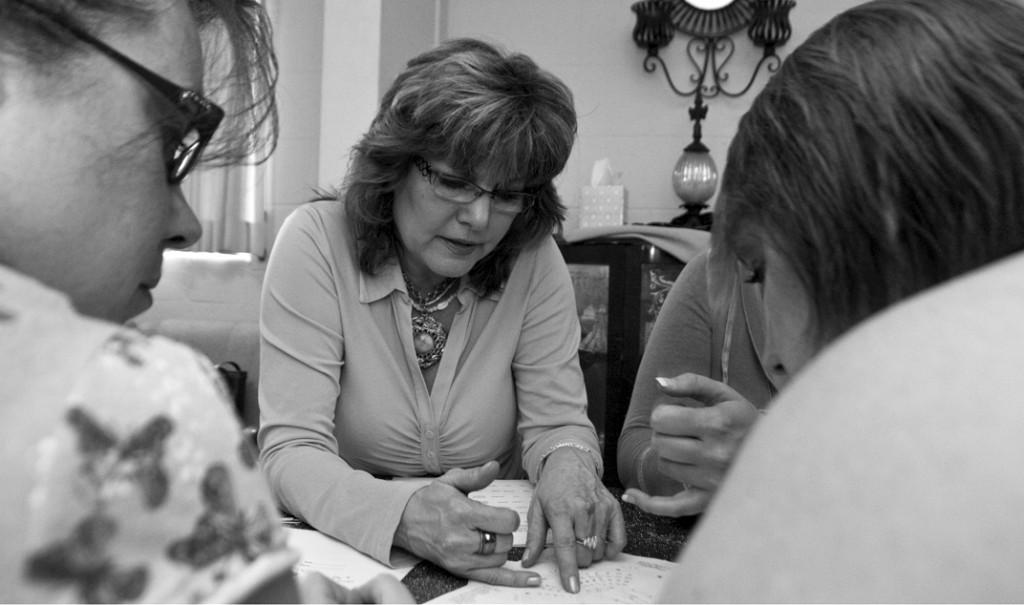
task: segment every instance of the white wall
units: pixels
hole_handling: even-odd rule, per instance
[[[579,202],[579,188],[588,182],[593,161],[608,157],[627,188],[626,222],[666,221],[681,212],[670,182],[671,170],[693,131],[686,112],[693,99],[677,97],[669,88],[661,71],[645,74],[641,65],[645,53],[632,42],[633,0],[289,0],[282,2],[276,28],[281,70],[281,144],[275,157],[273,233],[293,207],[308,199],[313,186],[338,184],[343,176],[349,149],[370,122],[378,99],[408,58],[446,37],[478,36],[529,54],[542,66],[564,79],[574,92],[579,116],[579,139],[566,170],[556,183],[570,211],[570,228]],[[735,124],[767,77],[763,72],[745,96],[735,99],[719,97],[708,100],[709,114],[703,125],[704,138],[721,172]],[[793,37],[779,52],[783,56],[828,18],[860,0],[798,0],[791,14]],[[760,53],[741,32],[736,35],[737,52],[728,69],[734,81],[746,81]],[[685,57],[685,36],[679,35],[662,53],[680,87],[693,71]]]
[[[275,9],[272,14],[275,44],[279,65],[279,77],[277,93],[280,128],[278,146],[271,159],[272,191],[273,207],[268,218],[270,234],[276,234],[284,218],[296,205],[310,197],[311,188],[317,184],[321,133],[321,106],[324,0],[284,0],[271,5]]]
[[[607,157],[627,188],[626,222],[666,221],[679,213],[679,201],[671,187],[670,175],[683,147],[691,141],[692,128],[687,111],[693,100],[674,95],[660,70],[653,74],[645,73],[641,64],[646,52],[635,46],[631,36],[635,18],[630,8],[634,0],[449,0],[448,36],[474,35],[494,40],[533,56],[541,65],[563,78],[574,92],[580,121],[579,140],[566,171],[558,182],[563,199],[570,208],[578,206],[580,186],[588,184],[593,162]],[[703,139],[721,171],[736,123],[766,79],[762,71],[752,89],[736,100],[722,96],[707,100],[710,109],[703,125]],[[791,15],[794,36],[779,52],[784,55],[827,19],[858,0],[799,0]],[[747,81],[760,54],[742,31],[734,36],[738,48],[730,64],[731,82]],[[679,87],[683,88],[694,71],[685,56],[686,37],[680,34],[661,53]]]
[[[286,215],[311,197],[313,188],[341,182],[349,149],[372,119],[379,98],[409,57],[448,37],[476,35],[529,54],[542,66],[562,77],[574,91],[580,121],[579,140],[565,172],[558,180],[559,189],[570,210],[579,205],[579,187],[587,183],[592,162],[609,157],[628,189],[626,222],[665,221],[680,212],[668,178],[681,149],[691,140],[686,109],[692,101],[674,96],[661,73],[646,74],[640,64],[645,53],[632,43],[632,0],[278,0],[273,17],[280,72],[278,93],[281,133],[272,166],[273,207],[270,218],[270,231],[275,234]],[[156,304],[151,315],[189,315],[220,319],[255,316],[263,263],[253,262],[241,279],[224,280],[218,262],[237,263],[235,258],[212,260],[212,279],[194,277],[170,278],[155,292]],[[712,98],[703,138],[722,170],[728,140],[765,76],[759,76],[759,83],[741,99]],[[828,18],[859,0],[799,0],[791,16],[794,37],[782,50],[783,55]],[[684,59],[685,38],[680,36],[662,52],[677,81],[686,78]],[[732,71],[737,79],[748,76],[754,57],[735,57]],[[755,52],[740,33],[740,51]]]
[[[443,30],[443,0],[279,0],[274,18],[275,41],[280,65],[278,97],[281,122],[280,143],[273,160],[273,210],[270,217],[270,232],[276,233],[285,217],[298,206],[310,199],[315,188],[326,188],[340,184],[346,169],[350,150],[372,120],[380,97],[409,58],[433,46]]]
[[[377,81],[382,50],[381,37],[381,3],[376,0],[326,0],[324,8],[320,111],[320,154],[318,160],[318,181],[321,185],[336,184],[345,171],[351,147],[366,128],[374,114],[373,109],[378,99]]]

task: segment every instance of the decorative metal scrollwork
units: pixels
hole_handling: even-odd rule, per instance
[[[781,62],[774,49],[787,41],[791,32],[787,15],[795,4],[795,0],[734,0],[721,8],[710,10],[697,7],[684,0],[644,0],[633,4],[632,9],[638,18],[632,35],[638,46],[647,50],[643,65],[646,72],[653,73],[660,65],[673,92],[680,96],[699,96],[710,98],[720,95],[735,97],[745,94],[751,87],[762,67],[771,72],[777,71]],[[754,44],[764,48],[763,54],[746,84],[739,90],[725,88],[730,76],[725,69],[735,52],[735,44],[730,35],[744,28],[748,27],[748,34]],[[686,46],[687,57],[695,71],[688,77],[693,86],[685,90],[677,86],[658,51],[669,44],[673,36],[668,34],[668,27],[691,37]]]
[[[669,6],[667,13],[671,22],[679,32],[692,36],[702,38],[716,38],[729,35],[741,29],[750,23],[754,13],[754,0],[735,0],[729,4],[719,9],[711,10],[699,8],[683,0],[665,0]]]

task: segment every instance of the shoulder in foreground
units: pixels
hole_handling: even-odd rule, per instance
[[[91,361],[87,379],[77,384],[92,393],[104,392],[125,394],[136,393],[137,406],[147,402],[156,407],[173,404],[179,406],[196,404],[201,408],[211,408],[221,422],[230,419],[222,417],[230,405],[223,383],[209,359],[187,345],[161,336],[147,335],[132,328],[124,327],[115,332],[104,343]]]
[[[1024,255],[1018,255],[913,297],[862,323],[825,350],[782,391],[769,413],[752,432],[662,596],[671,600],[778,601],[1020,601],[1024,594],[1024,525],[1019,522],[1024,496],[1018,461],[1024,460],[1024,407],[1020,401],[1024,388],[1024,321]]]
[[[790,399],[815,391],[828,390],[854,405],[887,406],[884,398],[863,396],[875,393],[881,388],[903,385],[928,414],[937,414],[936,402],[950,399],[953,390],[971,393],[970,401],[987,395],[1002,396],[1011,395],[1004,390],[1012,384],[1024,384],[1024,373],[1013,369],[1024,367],[1024,349],[1014,344],[1024,340],[1024,324],[1019,317],[1024,305],[1024,254],[1019,254],[921,293],[874,316],[853,329],[828,348],[799,375],[792,386]],[[1024,406],[1011,406],[1023,410]]]

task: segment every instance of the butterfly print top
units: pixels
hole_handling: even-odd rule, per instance
[[[288,572],[298,556],[286,546],[275,505],[222,386],[208,361],[183,345],[77,316],[62,296],[0,266],[0,425],[3,518],[0,522],[0,602],[236,602],[269,578]]]

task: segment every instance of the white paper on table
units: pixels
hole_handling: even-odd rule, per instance
[[[513,546],[526,546],[528,513],[533,493],[533,485],[527,480],[522,480],[496,480],[483,489],[468,493],[469,498],[490,506],[508,508],[517,512],[520,519],[520,524],[518,528],[513,534]],[[397,478],[392,480],[407,482],[419,482],[425,485],[434,480],[434,478],[417,478]]]
[[[397,555],[391,558],[396,567],[390,567],[379,562],[340,541],[312,529],[286,528],[289,546],[301,553],[301,560],[293,568],[297,574],[306,571],[317,571],[345,587],[352,588],[363,584],[379,574],[386,574],[402,579],[421,559],[402,551],[396,551]]]
[[[430,603],[649,603],[655,601],[666,576],[676,563],[659,559],[622,554],[611,560],[603,560],[586,569],[579,570],[580,580],[580,593],[572,594],[563,589],[554,559],[554,550],[549,548],[544,551],[539,560],[530,570],[540,573],[542,580],[541,586],[520,588],[496,586],[471,580],[466,586],[435,598]],[[506,563],[505,568],[523,570],[519,561]]]
[[[492,506],[512,509],[518,513],[520,520],[519,528],[513,533],[513,546],[525,546],[527,537],[527,531],[528,513],[533,493],[533,487],[528,480],[496,480],[482,490],[471,492],[468,497],[479,502]]]

